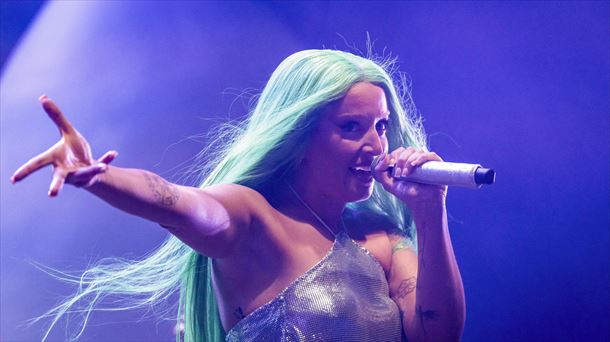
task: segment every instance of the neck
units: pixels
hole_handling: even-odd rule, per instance
[[[346,203],[333,199],[326,195],[327,192],[316,189],[301,182],[282,181],[277,184],[273,196],[277,206],[291,212],[296,213],[316,227],[320,226],[319,222],[306,206],[302,204],[295,194],[290,190],[290,186],[309,208],[336,234],[342,229],[341,216]],[[322,227],[323,231],[327,229]]]
[[[311,210],[313,210],[326,225],[336,233],[342,229],[341,222],[341,217],[346,203],[330,197],[327,189],[316,188],[297,180],[291,185],[297,194]],[[309,211],[306,207],[305,209]]]

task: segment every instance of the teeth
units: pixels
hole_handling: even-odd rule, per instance
[[[369,171],[371,171],[371,167],[369,166],[358,166],[353,168],[356,170],[361,171],[371,172]]]

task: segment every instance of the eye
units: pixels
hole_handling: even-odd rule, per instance
[[[355,132],[358,130],[359,126],[359,125],[357,122],[353,121],[349,121],[341,126],[342,131],[347,132]]]
[[[376,125],[376,129],[380,135],[385,134],[388,128],[388,121],[387,119],[383,119],[379,121],[378,121]]]

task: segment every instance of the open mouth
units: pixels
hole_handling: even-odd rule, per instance
[[[350,170],[356,177],[356,178],[365,183],[371,183],[373,179],[370,166],[357,166],[355,167],[351,167]]]

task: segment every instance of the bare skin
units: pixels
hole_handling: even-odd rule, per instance
[[[59,128],[62,138],[55,146],[29,161],[16,171],[11,180],[16,183],[44,166],[52,165],[55,171],[48,195],[56,197],[65,182],[82,187],[119,209],[158,223],[195,250],[214,259],[213,277],[222,324],[227,330],[258,307],[276,297],[278,293],[319,261],[330,250],[334,238],[289,191],[283,180],[263,193],[238,185],[224,184],[203,189],[174,185],[147,171],[112,167],[108,165],[118,154],[112,151],[97,159],[92,159],[88,143],[73,127],[50,99],[41,97],[43,108]],[[446,188],[396,181],[383,172],[391,162],[406,174],[426,161],[440,159],[436,154],[408,148],[399,148],[385,156],[374,172],[375,179],[411,208],[417,226],[419,256],[408,248],[403,248],[403,238],[392,232],[392,227],[373,224],[369,221],[350,222],[348,234],[370,251],[383,267],[390,286],[390,295],[400,309],[406,336],[412,341],[447,341],[460,339],[464,321],[464,305],[463,290],[448,232],[445,206]],[[300,195],[335,233],[341,229],[341,214],[346,203],[370,197],[374,180],[364,172],[355,172],[354,167],[369,166],[372,158],[387,151],[385,128],[389,113],[383,90],[369,83],[358,83],[340,100],[328,107],[299,170],[288,180]],[[325,166],[324,177],[320,177],[319,165]]]

